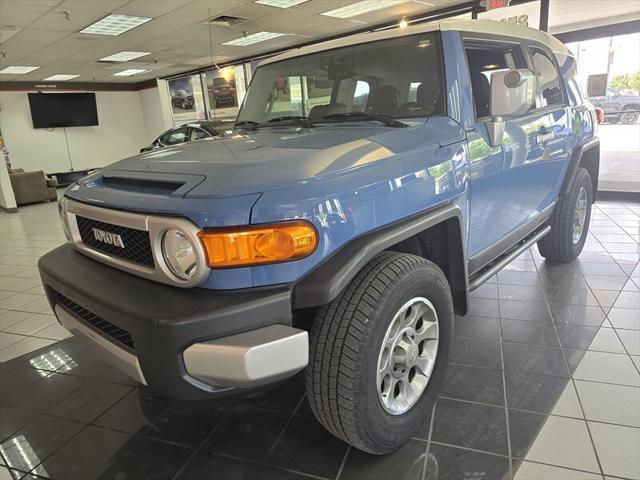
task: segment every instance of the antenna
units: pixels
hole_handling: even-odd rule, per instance
[[[212,9],[208,8],[209,39],[210,57],[210,62],[212,81],[212,89],[213,87],[213,74],[214,66],[217,67],[213,60],[213,53],[212,30],[212,23],[211,10]],[[211,95],[214,105],[210,105],[210,107],[213,111],[213,117],[214,125],[216,122],[216,114],[215,95]],[[207,84],[206,74],[205,77],[205,86],[206,94],[209,95],[209,88]]]

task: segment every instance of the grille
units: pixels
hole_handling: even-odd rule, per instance
[[[99,317],[57,292],[55,292],[57,303],[63,306],[77,318],[92,326],[117,343],[134,352],[135,350],[133,339],[129,332]]]
[[[76,216],[78,229],[83,242],[92,248],[112,256],[116,257],[149,267],[154,267],[154,261],[148,232],[98,221],[79,216]],[[118,235],[121,237],[124,248],[97,240],[94,235],[93,228]]]

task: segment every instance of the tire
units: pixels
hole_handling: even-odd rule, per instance
[[[593,190],[591,178],[587,170],[579,167],[575,178],[568,194],[561,194],[550,219],[551,231],[538,242],[538,249],[540,254],[547,259],[560,262],[569,262],[575,259],[581,252],[587,237],[593,200]],[[579,198],[582,203],[586,197],[585,215],[579,237],[574,229],[576,221],[576,210]]]
[[[633,124],[637,123],[637,122],[640,117],[640,107],[630,106],[624,108],[620,115],[620,119],[621,123],[626,124]]]
[[[311,408],[319,422],[334,435],[360,450],[375,454],[384,454],[397,449],[424,427],[437,398],[449,352],[454,316],[450,287],[444,274],[435,264],[421,257],[393,252],[384,252],[375,258],[361,270],[339,297],[317,311],[310,333],[310,355],[306,375],[306,390]],[[415,343],[405,358],[420,361],[423,355],[435,356],[435,363],[425,388],[406,411],[391,413],[383,404],[382,394],[378,390],[389,376],[388,390],[395,383],[390,374],[378,385],[378,364],[383,355],[382,348],[383,340],[390,338],[391,327],[403,307],[416,300],[417,312],[433,312],[423,300],[427,299],[437,314],[438,341],[423,350]],[[408,380],[414,368],[412,383],[416,378],[424,380],[413,365],[406,370]],[[433,324],[426,321],[422,324],[424,331],[432,331]],[[396,392],[389,391],[389,396],[383,396],[388,401],[395,401]],[[420,329],[416,328],[416,341],[420,341],[420,333]],[[423,346],[434,340],[424,340]],[[396,333],[396,338],[407,338]]]

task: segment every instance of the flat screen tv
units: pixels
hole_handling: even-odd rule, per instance
[[[94,93],[29,93],[28,95],[33,125],[36,128],[78,127],[83,126],[94,126],[98,125],[98,119],[95,95]]]

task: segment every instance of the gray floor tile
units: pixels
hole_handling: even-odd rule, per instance
[[[617,333],[625,348],[627,352],[631,355],[640,355],[640,331],[632,330],[619,330]]]
[[[594,451],[589,436],[586,424],[583,420],[579,420],[552,416],[545,421],[524,459],[564,467],[598,473],[599,469]]]
[[[577,381],[576,386],[587,419],[595,421],[604,422],[637,427],[640,427],[640,389],[636,387],[613,385],[593,382]]]
[[[640,387],[640,375],[633,365],[629,356],[623,355],[600,352],[587,351],[574,373],[574,378],[578,380],[583,380],[601,382]]]
[[[640,429],[594,422],[589,422],[589,426],[591,431],[597,452],[605,475],[613,475],[632,479],[636,480],[640,479],[640,445]]]
[[[525,461],[520,464],[514,474],[514,480],[600,480],[603,478],[598,474],[590,473],[558,467]]]

